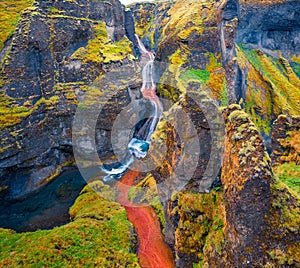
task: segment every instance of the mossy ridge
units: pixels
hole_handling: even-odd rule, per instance
[[[0,3],[0,34],[1,32],[0,39],[0,51],[3,49],[5,41],[7,41],[9,38],[14,32],[17,26],[20,16],[21,11],[30,6],[33,4],[33,0],[17,0],[13,1],[9,0],[2,0]]]
[[[125,37],[119,41],[113,42],[108,35],[105,22],[99,20],[94,26],[95,38],[89,41],[87,46],[79,48],[71,57],[71,59],[76,59],[81,60],[85,63],[89,62],[98,63],[105,63],[121,61],[127,58],[133,61],[134,57],[131,53],[132,53],[131,43],[127,37]]]
[[[166,222],[164,214],[162,205],[160,201],[158,192],[156,182],[154,178],[151,174],[148,174],[145,179],[140,182],[129,190],[129,199],[135,203],[138,204],[143,204],[150,205],[154,210],[156,214],[159,218],[161,224],[164,229]]]
[[[245,109],[252,117],[253,121],[259,129],[269,136],[270,132],[270,127],[271,121],[275,119],[280,113],[287,113],[293,115],[299,114],[300,108],[300,81],[293,72],[289,74],[281,67],[279,61],[268,56],[259,51],[246,48],[241,45],[237,47],[238,62],[241,69],[247,71],[247,83],[249,87],[246,92]]]
[[[226,82],[225,71],[218,59],[213,53],[206,53],[205,57],[206,56],[208,60],[208,64],[207,64],[205,69],[189,69],[185,71],[180,75],[180,78],[183,82],[183,84],[186,88],[190,82],[200,82],[201,85],[205,86],[211,98],[218,100],[222,106],[226,106],[228,104],[227,93]]]
[[[287,109],[291,115],[296,115],[300,113],[300,81],[293,72],[289,73],[285,70],[283,70],[279,64],[286,60],[282,58],[279,59],[279,61],[263,53],[263,52],[251,49],[247,49],[242,46],[239,47],[244,54],[247,59],[261,76],[264,80],[269,82],[275,94],[278,99],[276,103],[282,110]]]
[[[172,201],[179,204],[172,210],[171,215],[174,217],[179,215],[179,222],[175,234],[175,245],[180,253],[197,255],[196,256],[200,262],[193,267],[202,267],[201,264],[210,265],[212,256],[221,256],[225,242],[224,236],[225,220],[225,210],[223,202],[223,193],[222,189],[218,191],[214,190],[207,194],[202,194],[190,192],[181,192],[172,197]]]
[[[57,227],[52,230],[38,231],[31,233],[24,233],[18,234],[8,230],[0,229],[0,245],[1,251],[0,262],[0,266],[13,267],[25,266],[30,267],[48,267],[52,266],[77,267],[81,266],[90,267],[139,267],[137,256],[131,252],[132,226],[127,220],[125,209],[118,204],[105,197],[114,195],[111,189],[100,182],[94,182],[89,186],[85,187],[80,196],[70,210],[71,217],[73,221],[65,226]],[[98,190],[97,194],[92,188]]]

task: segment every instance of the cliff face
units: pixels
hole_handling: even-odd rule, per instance
[[[176,173],[176,166],[184,161],[178,149],[183,145],[179,143],[174,134],[174,129],[169,126],[163,129],[158,128],[155,134],[157,138],[165,136],[165,143],[174,145],[160,167],[153,174],[156,180],[159,195],[162,201],[165,217],[165,238],[175,252],[177,267],[192,267],[193,263],[198,265],[233,267],[251,267],[255,266],[266,267],[284,265],[297,265],[299,261],[298,251],[300,238],[298,229],[300,208],[299,197],[288,188],[274,175],[271,165],[271,160],[267,152],[262,138],[256,126],[251,120],[250,116],[237,105],[232,105],[223,110],[226,127],[225,149],[221,175],[222,186],[214,184],[209,194],[199,193],[199,187],[203,178],[200,173],[194,172],[197,178],[198,188],[191,187],[193,179],[180,188],[178,186],[185,178]],[[167,122],[172,122],[170,115]],[[200,158],[203,164],[205,158]],[[159,145],[155,142],[154,147]]]
[[[73,145],[77,146],[74,153],[88,158],[95,139],[89,136],[89,129],[82,129],[74,144],[71,136],[72,124],[76,108],[84,114],[99,113],[96,135],[98,155],[103,158],[114,157],[110,140],[113,124],[118,114],[131,100],[126,88],[138,88],[140,84],[140,69],[137,63],[134,41],[134,30],[156,54],[159,96],[166,99],[164,115],[153,136],[149,155],[157,166],[152,172],[150,196],[155,195],[155,199],[144,197],[158,212],[164,226],[166,242],[172,247],[178,267],[281,267],[295,267],[300,264],[299,209],[299,126],[300,97],[299,26],[300,5],[295,1],[179,0],[175,2],[133,4],[125,10],[118,1],[79,1],[26,1],[25,10],[13,35],[8,33],[1,39],[0,124],[0,196],[7,198],[21,197],[37,189],[61,171],[62,167],[73,162]],[[72,220],[71,227],[75,229],[79,220],[86,228],[86,217],[96,221],[93,227],[98,228],[107,215],[94,215],[89,209],[97,198],[86,189],[75,204],[89,205],[87,210],[75,206],[71,211]],[[124,254],[119,263],[126,265],[128,258],[133,267],[137,266],[135,256]],[[120,209],[111,203],[95,210]],[[115,139],[123,142],[122,131]],[[266,148],[272,152],[270,161]],[[221,115],[219,106],[226,107]],[[271,164],[277,165],[274,170],[278,177],[273,172]],[[82,122],[91,118],[79,117]],[[129,228],[119,225],[113,228]],[[87,203],[81,203],[87,196]],[[110,192],[104,197],[109,198]]]
[[[172,247],[175,253],[178,267],[190,267],[194,264],[212,266],[236,267],[241,265],[247,267],[259,266],[298,265],[299,259],[297,253],[299,242],[296,216],[299,212],[299,200],[294,191],[297,187],[297,183],[282,177],[288,174],[297,178],[297,167],[286,167],[275,168],[280,180],[290,183],[288,188],[281,183],[273,173],[271,161],[266,150],[273,151],[272,159],[290,162],[298,159],[298,145],[297,134],[299,123],[296,118],[299,113],[299,46],[297,46],[299,31],[298,19],[300,6],[293,1],[185,1],[178,0],[167,8],[157,42],[157,67],[160,78],[158,88],[160,96],[169,100],[174,104],[165,114],[154,135],[150,154],[159,166],[153,173],[166,217],[165,232],[166,240]],[[195,109],[192,98],[187,97],[193,91],[201,93],[201,103],[205,99],[214,100],[222,106],[239,102],[244,110],[236,106],[231,106],[223,111],[226,127],[225,152],[221,175],[216,177],[213,187],[220,185],[220,177],[223,187],[220,193],[212,191],[209,195],[199,194],[205,191],[204,172],[209,162],[213,142],[209,137],[212,130],[205,109]],[[147,18],[156,11],[157,5],[140,4],[135,6],[134,13],[135,23],[145,25],[143,35],[147,39],[152,33],[154,22]],[[188,143],[183,141],[182,136],[192,140],[193,134],[194,126],[200,141],[201,155],[193,155],[200,158],[195,173],[189,176],[193,161],[183,152]],[[197,118],[190,127],[187,119],[176,119],[182,111]],[[206,198],[216,205],[209,208],[205,207]],[[288,116],[278,118],[272,127],[273,122],[282,112]],[[216,198],[225,202],[216,203]],[[271,139],[271,131],[273,131],[273,143]],[[217,221],[215,215],[220,215]]]
[[[130,26],[125,18],[124,8],[119,1],[102,2],[98,1],[35,1],[32,6],[22,12],[20,21],[12,37],[6,42],[1,55],[1,60],[0,118],[1,124],[0,129],[2,138],[0,148],[0,166],[1,186],[8,188],[8,197],[18,197],[38,188],[52,176],[59,173],[62,166],[70,164],[73,160],[71,136],[71,125],[79,101],[83,110],[91,107],[94,101],[100,98],[112,105],[106,105],[101,114],[97,131],[99,154],[104,157],[112,153],[109,138],[109,133],[117,111],[125,104],[130,101],[126,90],[128,85],[136,84],[139,79],[135,74],[140,72],[134,61],[134,55],[132,43],[126,35],[125,25]],[[109,87],[110,96],[103,96]],[[127,67],[121,70],[122,65]],[[113,71],[118,68],[118,73]]]
[[[159,70],[161,80],[159,89],[162,96],[168,98],[175,99],[184,91],[179,80],[191,79],[200,81],[211,97],[215,99],[222,104],[241,102],[252,117],[256,126],[261,130],[269,149],[272,123],[281,113],[295,115],[299,114],[299,47],[299,5],[294,1],[243,1],[232,0],[228,1],[177,1],[163,10],[165,14],[161,23],[160,35],[156,34],[158,46],[156,61],[173,64],[180,68],[173,71],[165,68]],[[136,5],[134,15],[136,23],[144,25],[145,18],[150,18],[156,11],[158,7],[153,5]],[[143,35],[148,36],[152,34],[157,22],[148,19]]]
[[[166,1],[162,2],[157,3],[153,2],[148,2],[132,4],[127,7],[131,12],[134,21],[135,29],[136,33],[141,37],[143,41],[148,47],[152,49],[157,50],[159,45],[159,41],[162,35],[162,33],[169,16],[168,12],[174,3],[174,1]]]

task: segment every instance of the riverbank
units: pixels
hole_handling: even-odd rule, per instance
[[[136,171],[128,171],[116,185],[119,191],[118,197],[118,201],[126,210],[128,220],[132,223],[138,236],[138,256],[140,259],[140,266],[149,268],[147,267],[158,268],[156,267],[173,268],[175,266],[171,251],[165,242],[160,228],[160,224],[157,216],[154,211],[150,206],[146,206],[135,204],[128,199],[128,193],[131,186],[133,186],[135,180],[140,173]]]

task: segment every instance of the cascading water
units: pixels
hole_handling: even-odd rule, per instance
[[[140,89],[144,98],[145,99],[149,100],[153,109],[151,116],[145,121],[141,127],[142,131],[136,131],[134,134],[127,147],[128,151],[123,163],[105,164],[102,166],[102,170],[108,175],[104,177],[103,181],[108,183],[113,180],[119,180],[130,167],[133,163],[136,158],[139,159],[145,158],[147,156],[150,144],[151,137],[159,121],[163,111],[162,105],[156,93],[156,85],[154,75],[154,61],[155,57],[153,53],[147,50],[142,42],[136,34],[137,43],[140,51],[143,57],[147,59],[147,62],[143,68],[142,73],[142,79],[143,83],[141,89]]]

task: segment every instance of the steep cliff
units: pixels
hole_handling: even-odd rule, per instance
[[[174,155],[163,162],[160,168],[153,173],[157,183],[158,192],[163,204],[166,222],[165,227],[166,240],[174,249],[177,267],[192,267],[193,263],[198,263],[196,267],[210,266],[239,267],[278,267],[282,265],[298,265],[300,260],[298,254],[300,242],[299,231],[299,214],[300,210],[299,195],[281,182],[286,182],[279,176],[280,180],[274,175],[271,165],[271,160],[267,153],[262,137],[247,113],[242,110],[238,105],[232,105],[223,110],[226,126],[225,150],[221,176],[222,187],[216,187],[209,194],[201,193],[194,188],[190,188],[190,183],[181,189],[176,188],[176,181],[185,178],[179,178],[174,169],[178,163],[178,156]],[[163,132],[166,137],[166,142],[178,147],[178,142],[169,130]],[[172,178],[166,185],[161,183],[165,178]],[[201,184],[202,175],[198,174],[197,181]],[[162,130],[158,129],[156,135],[161,136]],[[171,198],[165,198],[166,193]]]
[[[139,55],[134,39],[135,30],[149,48],[156,51],[157,94],[164,100],[165,111],[152,138],[148,157],[155,166],[142,182],[130,191],[131,198],[151,205],[159,216],[166,240],[173,250],[177,267],[297,267],[300,263],[299,215],[300,211],[299,186],[300,63],[299,59],[300,9],[299,1],[292,0],[264,1],[228,0],[183,0],[134,4],[124,8],[117,0],[105,1],[18,1],[12,10],[8,9],[9,0],[0,4],[9,20],[0,23],[1,36],[0,105],[0,197],[8,199],[20,198],[39,188],[61,172],[62,168],[74,162],[74,152],[84,158],[79,167],[89,166],[94,143],[101,159],[115,158],[111,142],[112,126],[118,115],[131,100],[126,88],[139,89],[141,71],[137,59]],[[3,252],[0,263],[13,266],[20,264],[19,256],[29,256],[23,260],[25,266],[32,260],[27,248],[15,246],[12,241],[29,241],[31,246],[38,238],[43,246],[51,243],[45,254],[51,254],[49,265],[56,254],[72,255],[68,244],[78,246],[79,251],[97,248],[93,261],[110,265],[138,267],[136,256],[130,252],[131,227],[125,219],[124,210],[111,199],[115,193],[101,184],[92,184],[93,190],[105,189],[101,198],[86,187],[70,211],[72,222],[68,225],[49,231],[26,234],[14,234],[6,229],[0,232],[3,237]],[[89,127],[80,129],[81,123],[90,120],[97,114],[96,137],[91,137]],[[122,243],[112,247],[121,254],[116,257],[105,247],[119,235],[122,228]],[[75,125],[80,131],[72,144],[72,124],[76,110],[81,112]],[[114,140],[127,147],[121,126]],[[84,265],[77,256],[66,265]],[[99,229],[106,234],[104,242],[96,239]],[[86,245],[86,236],[93,245]],[[13,244],[9,249],[5,241]]]
[[[143,36],[147,37],[155,33],[157,46],[157,63],[164,62],[175,65],[180,69],[159,68],[160,82],[159,90],[163,97],[175,99],[184,91],[181,80],[191,79],[200,81],[212,97],[222,104],[242,102],[246,110],[251,116],[270,147],[271,126],[273,121],[281,114],[299,115],[300,108],[299,103],[299,42],[298,38],[300,29],[299,24],[299,4],[295,1],[239,1],[235,0],[225,1],[190,1],[176,1],[169,7],[161,8],[163,15],[158,17],[163,19],[158,20],[150,20],[151,15],[156,14],[157,6],[153,4],[137,4],[134,8],[135,24],[143,26]],[[157,34],[157,22],[160,22],[160,34]]]
[[[5,43],[1,56],[0,120],[1,124],[0,166],[1,186],[8,188],[8,198],[22,196],[38,188],[61,171],[62,166],[70,164],[73,160],[71,126],[76,109],[92,109],[92,105],[97,99],[110,103],[102,109],[97,130],[98,147],[100,156],[104,157],[112,154],[109,139],[109,133],[117,111],[124,105],[130,101],[127,92],[128,85],[134,85],[139,82],[139,77],[134,75],[139,72],[139,67],[134,63],[135,55],[132,44],[126,35],[125,24],[129,27],[128,22],[125,18],[124,8],[119,1],[35,1],[32,6],[22,11],[20,20],[13,35]],[[4,8],[8,10],[11,3],[5,1]],[[26,6],[25,3],[19,7],[19,11]],[[16,15],[9,13],[12,19]],[[104,95],[109,92],[109,96]]]

